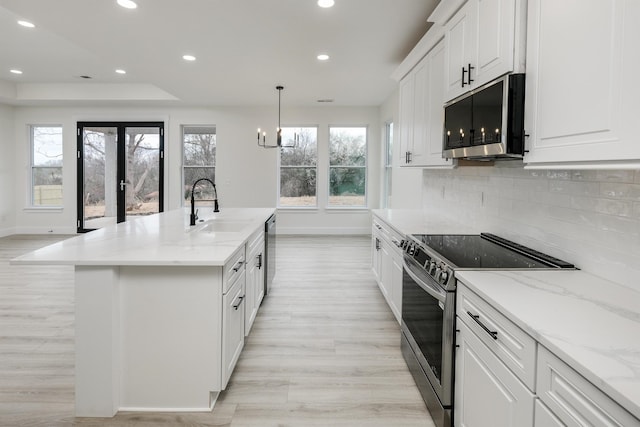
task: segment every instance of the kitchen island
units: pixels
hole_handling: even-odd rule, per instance
[[[75,337],[76,353],[75,382],[76,416],[111,417],[118,411],[203,411],[212,409],[219,392],[225,388],[244,341],[243,314],[245,245],[254,236],[263,232],[265,221],[274,213],[274,209],[226,209],[221,213],[202,212],[196,226],[189,226],[189,214],[186,208],[132,220],[59,242],[14,259],[14,264],[75,265]]]

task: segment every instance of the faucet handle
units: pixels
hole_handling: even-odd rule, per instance
[[[199,219],[198,216],[198,209],[196,209],[195,214],[195,218],[196,220]]]

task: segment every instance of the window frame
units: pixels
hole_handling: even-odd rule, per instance
[[[318,192],[319,188],[318,184],[319,172],[320,145],[319,140],[319,125],[289,125],[287,126],[282,126],[283,131],[286,129],[299,129],[310,128],[315,129],[316,142],[316,150],[315,165],[282,165],[282,150],[286,150],[290,148],[280,148],[278,153],[277,192],[277,208],[285,210],[297,210],[301,211],[308,210],[318,210],[320,204]],[[300,206],[282,205],[281,202],[281,187],[282,169],[285,168],[289,169],[300,168],[315,169],[315,178],[316,182],[315,187],[315,205]]]
[[[28,197],[28,201],[27,205],[29,209],[60,209],[64,207],[64,128],[62,124],[55,123],[57,124],[28,124],[29,136],[29,176],[28,180],[29,186]],[[34,130],[37,128],[59,128],[60,132],[60,145],[61,166],[35,166],[35,153],[34,149],[35,135]],[[35,171],[38,170],[49,169],[60,169],[61,189],[61,193],[60,204],[35,204]]]
[[[217,125],[213,124],[200,125],[198,124],[182,124],[181,127],[181,189],[180,193],[181,203],[182,207],[187,206],[188,202],[186,197],[184,195],[187,190],[187,185],[191,186],[193,183],[189,184],[185,182],[186,176],[186,169],[204,169],[206,168],[213,169],[213,182],[216,183],[217,157],[217,148],[218,143],[217,138]],[[215,136],[215,153],[213,159],[213,165],[185,165],[185,130],[190,128],[211,128],[215,131],[213,133]]]
[[[327,191],[326,210],[364,210],[368,209],[369,201],[368,193],[369,181],[369,141],[369,125],[329,125],[327,135],[327,170],[326,189]],[[338,129],[347,128],[360,128],[365,130],[365,164],[362,166],[346,166],[342,165],[336,166],[331,166],[331,132],[334,128]],[[365,173],[364,194],[364,203],[361,205],[333,205],[330,203],[331,197],[331,168],[353,168],[364,169]]]

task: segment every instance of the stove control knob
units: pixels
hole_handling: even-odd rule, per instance
[[[434,274],[433,275],[436,281],[439,281],[442,273],[442,269],[438,266],[436,269]]]
[[[432,275],[435,273],[436,263],[432,261],[431,261],[428,266],[428,272],[431,276]]]

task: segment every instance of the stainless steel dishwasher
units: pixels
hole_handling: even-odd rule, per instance
[[[264,266],[265,264],[264,273],[264,284],[265,288],[264,290],[265,296],[269,294],[270,289],[276,270],[276,217],[274,213],[265,223],[265,257]]]

